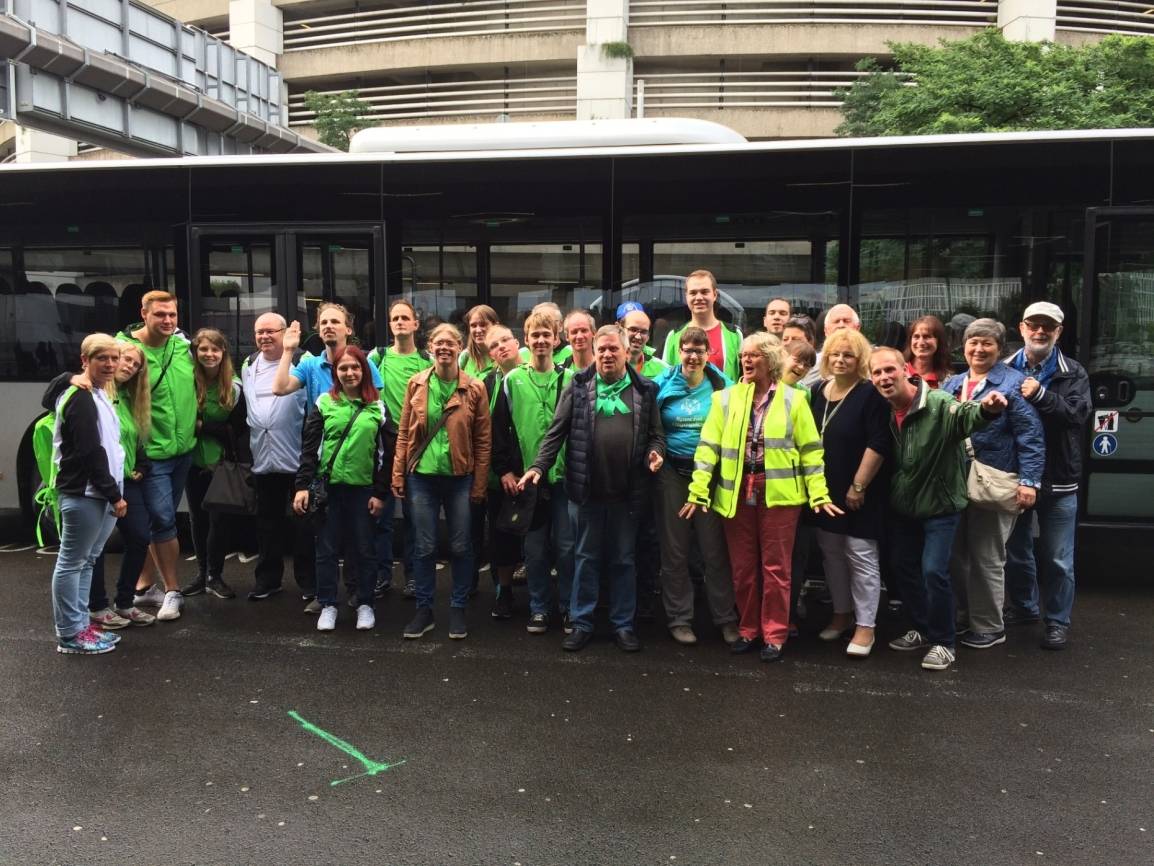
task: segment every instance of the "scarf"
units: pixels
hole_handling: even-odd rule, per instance
[[[1043,387],[1047,387],[1058,369],[1058,364],[1060,351],[1056,346],[1041,364],[1039,371],[1035,377]],[[1026,350],[1022,349],[1010,361],[1008,365],[1028,376],[1031,375]]]
[[[615,383],[606,383],[598,373],[595,378],[596,394],[596,413],[608,417],[617,414],[630,414],[630,409],[621,398],[621,394],[631,384],[630,378],[627,374]]]

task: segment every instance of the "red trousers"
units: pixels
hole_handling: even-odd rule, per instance
[[[762,504],[752,506],[738,503],[734,518],[723,521],[729,552],[741,637],[752,640],[760,636],[766,644],[784,645],[788,636],[790,607],[791,563],[796,529],[801,506],[769,507]]]

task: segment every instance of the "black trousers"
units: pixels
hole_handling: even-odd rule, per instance
[[[259,556],[255,570],[255,585],[258,590],[282,586],[285,552],[291,545],[296,583],[303,593],[315,594],[315,538],[307,525],[288,516],[294,492],[295,475],[288,473],[272,473],[253,475],[257,499],[257,527]]]

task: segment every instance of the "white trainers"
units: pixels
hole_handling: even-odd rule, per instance
[[[338,608],[334,605],[327,605],[322,609],[318,618],[317,627],[317,631],[331,631],[335,629],[338,611]]]
[[[356,630],[370,630],[374,628],[375,624],[375,615],[372,607],[363,603],[357,609]]]
[[[162,621],[171,621],[180,618],[184,598],[180,591],[174,591],[166,592],[163,597],[163,602],[155,618]]]
[[[154,615],[145,612],[134,606],[126,609],[117,608],[116,613],[121,617],[127,620],[134,626],[149,626],[154,624],[156,619]]]
[[[947,670],[955,660],[955,654],[953,650],[941,645],[933,645],[921,663],[922,669],[933,670]]]
[[[99,611],[90,612],[90,622],[97,625],[106,630],[116,630],[124,628],[131,624],[130,620],[121,616],[109,607]]]
[[[140,605],[159,607],[165,602],[165,593],[158,585],[154,584],[147,589],[144,593],[135,593],[133,602],[134,606],[142,606]]]

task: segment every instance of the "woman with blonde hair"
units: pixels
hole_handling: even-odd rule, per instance
[[[741,382],[713,395],[694,458],[694,468],[687,501],[679,515],[689,519],[698,508],[711,509],[723,518],[739,616],[739,636],[730,649],[736,653],[749,652],[762,640],[761,659],[766,662],[780,661],[783,646],[788,636],[792,553],[801,507],[808,505],[815,513],[840,514],[842,509],[831,503],[824,479],[822,443],[807,401],[797,389],[779,383],[786,356],[777,338],[762,332],[745,338],[740,347]]]
[[[874,631],[881,587],[879,546],[888,499],[888,479],[882,468],[891,451],[888,405],[868,380],[869,342],[858,330],[839,329],[826,339],[821,362],[822,382],[812,387],[811,404],[825,453],[824,474],[831,499],[844,513],[815,515],[816,532],[834,610],[832,618],[818,638],[833,642],[854,628],[846,653],[852,657],[868,657],[874,643]]]
[[[500,320],[495,310],[490,305],[480,304],[469,309],[463,320],[468,334],[468,340],[459,358],[459,364],[461,371],[474,378],[482,380],[494,369],[495,363],[488,351],[486,339],[489,328],[494,325],[500,324]],[[431,357],[432,353],[431,343],[433,335],[430,333],[427,349]]]
[[[187,486],[193,540],[198,566],[197,576],[180,591],[186,598],[207,592],[221,599],[232,599],[236,594],[223,579],[226,540],[223,516],[220,512],[205,510],[203,503],[216,467],[222,459],[251,463],[245,403],[240,383],[234,377],[227,338],[218,329],[202,328],[196,332],[191,342],[195,363],[194,377],[197,405],[196,438]]]

